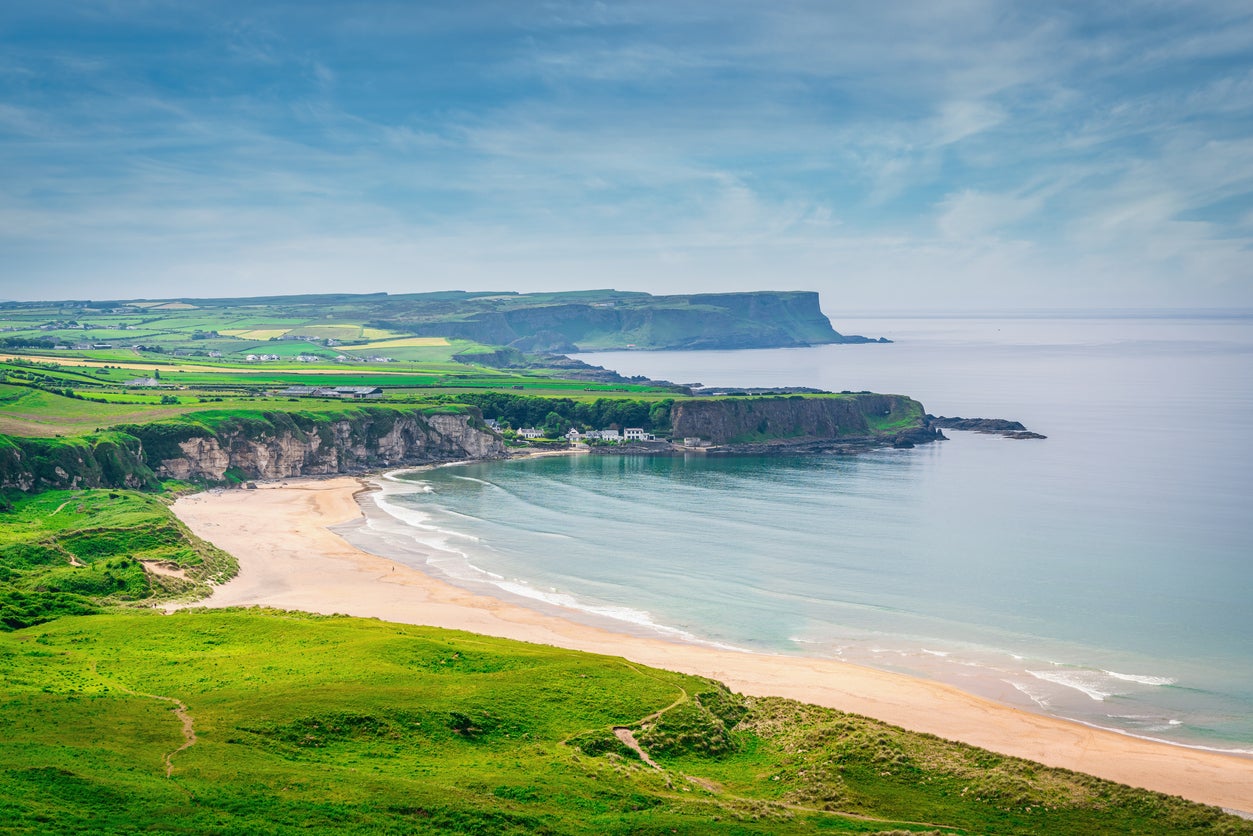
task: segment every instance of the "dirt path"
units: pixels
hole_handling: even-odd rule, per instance
[[[663,771],[662,767],[652,760],[650,756],[646,753],[635,739],[633,733],[629,728],[620,726],[613,729],[615,736],[625,745],[636,753],[644,763],[656,770]]]
[[[156,699],[171,702],[175,705],[172,710],[181,722],[181,729],[184,739],[184,743],[176,749],[164,756],[164,762],[166,766],[166,778],[171,778],[174,766],[172,761],[173,757],[189,748],[197,742],[197,738],[194,728],[194,722],[185,704],[174,698],[151,695]]]
[[[163,760],[165,767],[165,777],[171,778],[174,767],[173,760],[174,756],[188,749],[197,742],[197,737],[194,727],[194,721],[185,703],[174,697],[153,694],[141,693],[116,682],[112,682],[118,689],[134,696],[161,701],[172,704],[171,709],[180,722],[180,728],[184,742],[180,746],[164,755]],[[96,671],[94,663],[92,671]]]

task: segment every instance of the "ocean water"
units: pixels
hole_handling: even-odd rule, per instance
[[[1091,318],[1036,318],[835,320],[838,330],[894,338],[895,344],[730,352],[638,352],[585,355],[582,359],[623,372],[717,386],[794,385],[909,393],[935,414],[1018,419],[1049,439],[1025,442],[948,430],[949,442],[852,456],[711,459],[578,456],[468,465],[389,475],[367,509],[368,525],[351,534],[361,546],[419,565],[456,583],[616,629],[759,651],[832,657],[933,678],[1013,705],[1156,739],[1253,755],[1253,319]]]

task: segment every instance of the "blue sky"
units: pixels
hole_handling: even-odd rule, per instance
[[[604,287],[662,292],[768,289],[819,289],[828,311],[1034,307],[1253,307],[1253,4],[1241,2],[736,2],[188,2],[163,0],[47,0],[3,5],[0,20],[0,298],[79,298],[459,289],[547,290]]]

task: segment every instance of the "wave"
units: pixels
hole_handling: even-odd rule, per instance
[[[1041,693],[1031,688],[1025,683],[1020,682],[1008,679],[1001,680],[1026,696],[1039,707],[1047,712],[1051,705],[1048,699]]]
[[[1162,686],[1175,684],[1177,680],[1170,677],[1150,676],[1126,674],[1103,670],[1044,671],[1028,670],[1027,673],[1038,679],[1082,692],[1094,701],[1101,701],[1127,693],[1124,687],[1120,687],[1117,683],[1126,682],[1150,686]]]
[[[1149,676],[1139,675],[1125,674],[1107,670],[1103,670],[1102,672],[1116,679],[1125,681],[1154,686],[1162,686],[1177,684],[1177,679],[1170,677]]]
[[[488,487],[497,488],[499,486],[492,482],[477,478],[458,474],[451,474],[451,478],[476,483]]]
[[[740,647],[703,638],[684,630],[659,623],[646,611],[623,606],[590,604],[573,595],[555,590],[543,591],[517,579],[508,581],[502,579],[491,583],[503,591],[558,607],[630,624],[640,627],[690,643],[739,652],[750,653],[754,651]]]
[[[457,538],[476,543],[480,542],[480,538],[454,530],[446,529],[430,524],[428,515],[412,509],[404,508],[388,501],[385,495],[375,494],[371,497],[378,508],[405,525],[423,531],[436,533],[446,538]]]

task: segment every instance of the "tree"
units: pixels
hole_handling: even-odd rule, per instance
[[[545,436],[551,438],[557,438],[565,434],[570,429],[570,422],[555,411],[550,411],[545,418],[543,425],[543,431]]]

